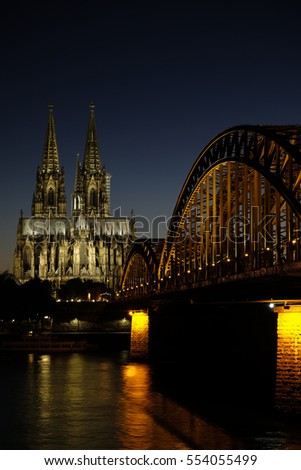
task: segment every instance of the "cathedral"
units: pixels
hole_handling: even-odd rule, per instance
[[[48,123],[41,165],[37,170],[35,189],[32,202],[31,217],[25,217],[21,211],[17,232],[17,243],[14,255],[14,276],[21,282],[37,277],[43,280],[49,280],[57,287],[74,278],[99,282],[114,291],[118,290],[123,267],[129,247],[134,236],[133,229],[133,218],[110,215],[110,182],[111,176],[102,165],[96,135],[96,124],[93,104],[91,104],[83,163],[78,159],[76,163],[74,191],[71,198],[71,214],[67,215],[64,169],[60,165],[53,110],[53,104],[49,105]]]

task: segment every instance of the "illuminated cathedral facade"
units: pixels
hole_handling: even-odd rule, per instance
[[[83,162],[77,159],[76,165],[74,191],[71,198],[71,215],[67,215],[64,169],[60,165],[53,110],[53,104],[49,105],[48,123],[41,166],[37,169],[35,190],[33,195],[31,217],[25,217],[21,211],[17,232],[17,243],[14,255],[14,275],[21,283],[37,277],[43,280],[48,280],[59,286],[69,280],[75,278],[103,283],[108,288],[114,290],[118,289],[123,267],[129,247],[133,238],[133,227],[132,218],[110,215],[110,184],[111,176],[105,169],[101,162],[96,133],[94,105],[91,104]]]

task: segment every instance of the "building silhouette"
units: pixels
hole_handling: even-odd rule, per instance
[[[96,134],[94,104],[90,104],[90,111],[84,156],[83,162],[77,159],[76,165],[74,191],[71,198],[71,215],[67,215],[64,169],[60,164],[55,128],[53,105],[49,105],[48,123],[41,165],[37,169],[35,190],[33,195],[31,217],[25,217],[21,211],[17,232],[17,243],[14,255],[14,275],[19,281],[23,282],[36,277],[54,282],[57,287],[71,279],[77,278],[99,282],[114,290],[118,289],[122,270],[133,235],[133,218],[110,215],[110,175],[101,163]]]

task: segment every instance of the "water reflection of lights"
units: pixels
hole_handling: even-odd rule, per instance
[[[39,399],[37,404],[40,417],[41,423],[46,423],[51,418],[51,414],[49,408],[49,403],[52,399],[51,374],[51,355],[47,354],[42,354],[38,360],[38,364],[40,371],[38,385],[38,393]]]
[[[135,400],[136,404],[138,398],[140,402],[139,405],[146,406],[148,398],[150,386],[150,372],[149,368],[147,364],[129,364],[125,366],[124,365],[123,374],[124,391],[126,395],[128,400]]]
[[[154,418],[153,408],[152,403],[154,399],[154,394],[151,390],[151,367],[145,363],[130,363],[122,367],[122,389],[119,421],[120,434],[119,438],[122,443],[124,449],[150,449],[150,443],[156,443],[155,449],[166,449],[170,447],[170,435],[163,426],[162,428]],[[174,435],[173,438],[173,449],[190,449],[186,445]],[[169,443],[164,447],[165,442]]]
[[[51,356],[47,354],[43,355],[41,355],[39,361],[40,363],[45,364],[49,364],[51,361]]]
[[[128,380],[128,378],[136,376],[138,371],[138,368],[136,364],[130,364],[126,366],[125,365],[124,371],[124,375]]]
[[[28,356],[28,362],[32,364],[33,362],[34,364],[34,353],[29,353]]]
[[[143,441],[147,442],[145,435],[147,429],[147,432],[151,432],[152,424],[152,418],[147,411],[149,397],[150,375],[148,364],[127,364],[122,369],[122,376],[123,382],[121,399],[123,403],[121,408],[122,412],[120,419],[121,439],[127,439],[124,443],[128,449],[135,449],[137,445],[137,441],[139,441],[140,448],[143,448]]]
[[[26,357],[27,367],[25,371],[26,376],[24,381],[24,372],[17,370],[21,378],[17,406],[13,409],[17,412],[10,418],[12,434],[7,436],[7,441],[16,442],[16,425],[20,420],[20,412],[27,426],[17,431],[22,448],[31,449],[70,449],[74,448],[99,449],[187,449],[186,445],[179,439],[171,434],[154,419],[151,405],[153,400],[152,391],[152,368],[150,364],[128,363],[130,351],[123,351],[119,359],[76,353],[62,355],[31,353]]]

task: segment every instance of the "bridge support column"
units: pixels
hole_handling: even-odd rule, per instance
[[[280,307],[275,307],[274,311],[278,313],[277,326],[277,364],[276,377],[275,406],[279,411],[287,413],[301,413],[301,305],[287,305]]]
[[[132,317],[131,328],[130,354],[130,358],[133,360],[144,360],[148,358],[149,346],[149,319],[148,312],[143,310],[136,310],[129,313]]]

